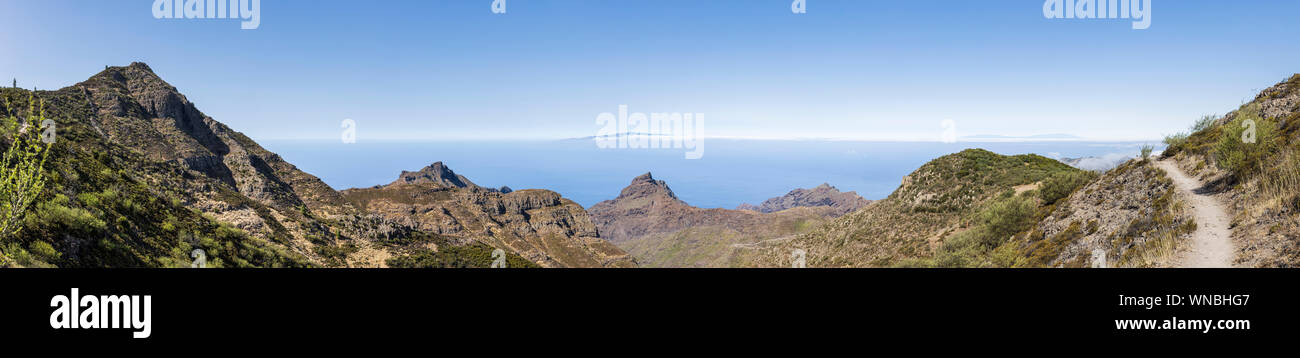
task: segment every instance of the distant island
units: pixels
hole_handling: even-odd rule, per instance
[[[1013,136],[989,134],[984,134],[964,136],[959,137],[963,139],[1023,139],[1046,140],[1071,140],[1084,139],[1082,137],[1070,134],[1054,133],[1052,134],[1041,134],[1026,136]]]

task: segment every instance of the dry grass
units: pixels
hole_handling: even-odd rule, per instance
[[[1293,149],[1289,149],[1281,155],[1282,159],[1271,168],[1267,169],[1260,182],[1260,188],[1257,192],[1262,203],[1272,207],[1276,205],[1291,205],[1295,198],[1300,195],[1300,153]]]

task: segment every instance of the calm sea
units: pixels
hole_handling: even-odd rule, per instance
[[[742,203],[757,203],[797,188],[810,188],[826,182],[844,191],[856,191],[867,199],[883,199],[898,187],[900,179],[933,158],[971,148],[981,148],[1002,154],[1032,153],[1054,158],[1135,156],[1143,142],[959,142],[955,143],[917,142],[802,141],[707,139],[702,159],[686,160],[682,149],[599,149],[592,140],[519,141],[361,142],[346,145],[338,141],[268,141],[261,144],[337,189],[367,187],[392,182],[402,170],[415,171],[439,160],[481,186],[550,189],[585,206],[616,197],[632,178],[647,172],[666,182],[681,199],[695,206],[733,208]]]

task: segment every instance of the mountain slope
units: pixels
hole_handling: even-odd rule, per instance
[[[1235,250],[1233,265],[1245,267],[1300,267],[1300,73],[1264,90],[1250,102],[1221,117],[1210,116],[1193,127],[1191,134],[1166,137],[1169,147],[1162,156],[1176,162],[1184,172],[1207,184],[1202,191],[1225,206]]]
[[[1196,230],[1197,223],[1189,212],[1186,198],[1180,197],[1171,178],[1150,161],[1131,160],[1099,176],[1057,203],[1048,215],[1035,224],[1030,232],[1009,242],[1008,246],[1012,257],[1002,266],[1015,267],[1090,267],[1104,257],[1107,267],[1176,267],[1178,251],[1186,246],[1188,234]]]
[[[802,250],[807,267],[877,267],[903,265],[980,266],[988,264],[987,252],[1007,241],[1010,235],[1027,228],[1035,217],[1048,210],[1040,198],[1045,182],[1057,183],[1056,177],[1068,178],[1083,172],[1054,160],[1035,155],[1004,156],[982,150],[973,149],[935,159],[904,178],[899,188],[887,198],[789,240],[769,242],[744,252],[743,265],[757,267],[789,267],[795,260],[797,250]],[[984,256],[945,262],[938,257],[945,246],[958,253],[978,249]]]
[[[178,91],[141,62],[122,67],[109,67],[84,82],[55,91],[28,91],[10,88],[0,89],[0,111],[26,118],[26,108],[43,102],[46,115],[57,122],[58,134],[45,167],[51,181],[28,213],[19,237],[0,243],[0,265],[31,267],[189,267],[201,248],[209,267],[294,267],[339,266],[382,267],[392,258],[405,265],[428,267],[487,267],[494,261],[490,244],[466,241],[416,229],[415,225],[361,210],[316,177],[301,171],[240,133],[203,114]],[[507,250],[506,260],[515,268],[537,265]]]
[[[11,88],[0,91],[9,103],[4,110],[11,113],[35,102],[43,102],[48,116],[57,120],[59,132],[46,166],[51,183],[27,218],[26,228],[16,242],[6,243],[5,252],[31,266],[122,267],[189,266],[191,248],[203,248],[214,266],[305,266],[315,262],[311,248],[291,246],[295,233],[284,224],[303,224],[295,219],[277,220],[275,209],[236,191],[229,171],[212,176],[188,169],[182,158],[199,157],[199,141],[181,129],[197,130],[149,111],[135,99],[162,85],[142,63],[127,67],[110,68],[83,83],[55,91],[30,92]],[[162,135],[155,125],[168,130],[172,140]],[[215,174],[225,164],[207,166]],[[34,257],[27,256],[24,251],[42,252]],[[137,132],[148,139],[130,139]],[[118,140],[144,147],[138,148],[121,144]],[[176,145],[189,139],[189,146]],[[241,228],[230,224],[239,221]]]

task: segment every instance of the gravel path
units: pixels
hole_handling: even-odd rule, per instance
[[[1226,212],[1216,199],[1200,190],[1204,186],[1196,179],[1188,176],[1171,160],[1155,161],[1156,166],[1165,171],[1176,187],[1185,197],[1193,212],[1198,229],[1193,233],[1189,250],[1181,255],[1177,267],[1201,268],[1212,267],[1216,268],[1231,267],[1235,253],[1229,230],[1229,218]]]

